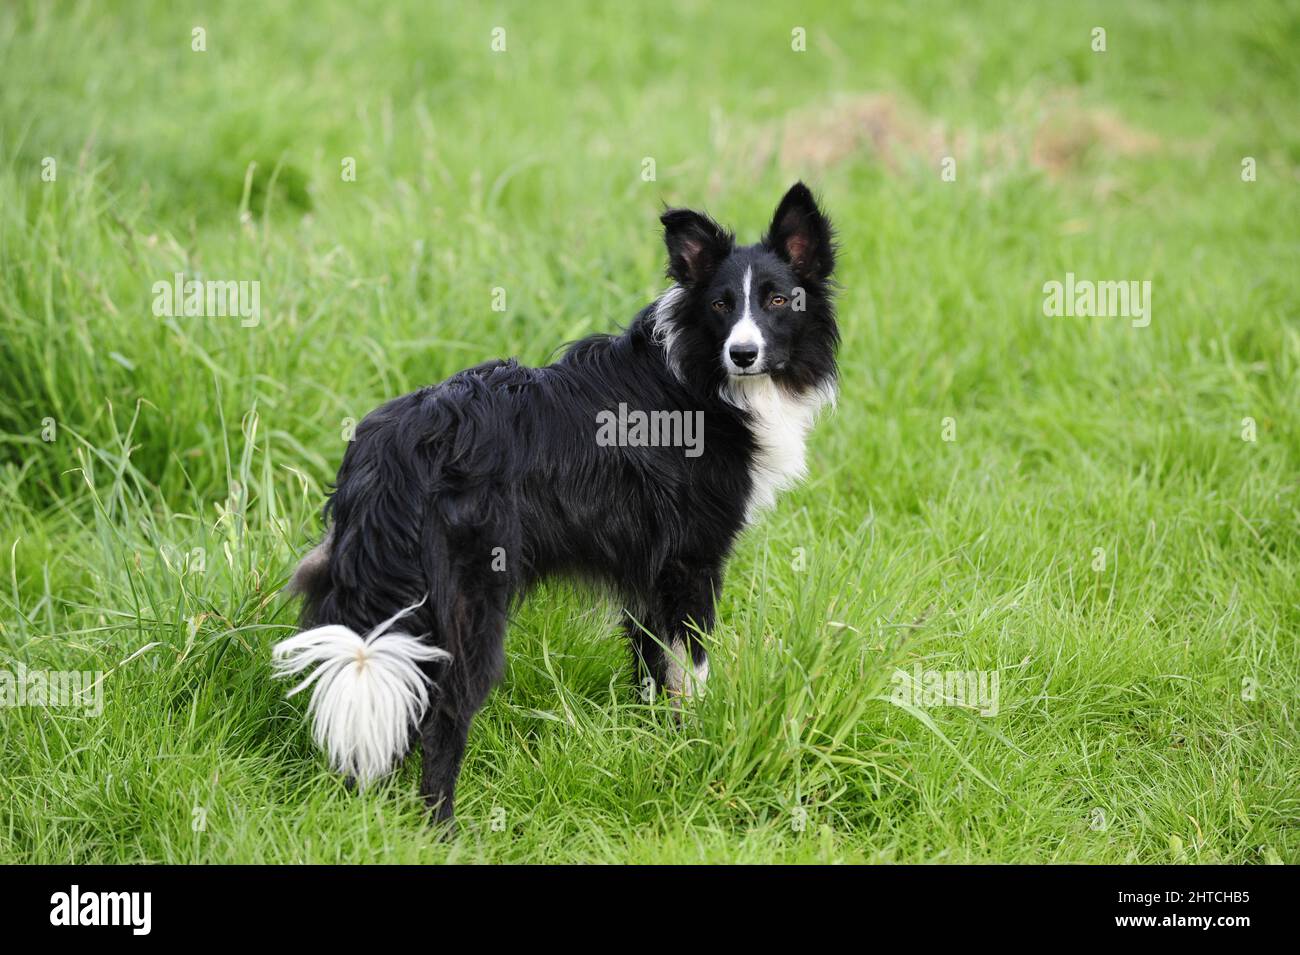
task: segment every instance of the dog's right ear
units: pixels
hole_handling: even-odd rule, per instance
[[[695,287],[705,283],[732,249],[734,237],[706,215],[688,209],[669,209],[661,216],[668,255],[667,275],[684,287]]]

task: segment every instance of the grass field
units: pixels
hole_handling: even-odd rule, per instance
[[[323,3],[292,19],[277,4],[14,3],[0,11],[0,672],[102,671],[102,707],[0,707],[0,862],[517,862],[1294,862],[1300,860],[1300,421],[1300,6],[1294,3],[935,4],[658,2],[651,4]],[[358,797],[327,771],[294,700],[269,678],[269,645],[292,630],[296,610],[278,591],[313,536],[351,424],[383,400],[497,355],[544,363],[565,340],[622,325],[665,284],[657,218],[663,203],[702,206],[752,240],[788,184],[801,176],[815,187],[841,232],[840,405],[812,435],[809,481],[748,533],[728,570],[708,692],[680,726],[635,693],[612,607],[559,585],[536,593],[510,628],[508,675],[475,724],[459,792],[460,836],[442,843],[423,825],[413,758],[389,784]],[[185,277],[260,282],[260,319],[154,316],[152,286]],[[1045,316],[1043,285],[1077,278],[1151,282],[1150,318]],[[998,713],[893,700],[898,671],[998,674]]]

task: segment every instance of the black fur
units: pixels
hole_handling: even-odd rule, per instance
[[[728,380],[720,352],[733,323],[743,270],[751,268],[755,296],[764,296],[753,316],[768,342],[772,380],[793,393],[834,386],[837,334],[832,302],[833,239],[829,224],[801,182],[786,194],[762,243],[738,249],[730,235],[701,213],[673,209],[662,215],[675,308],[644,308],[621,335],[595,335],[573,344],[554,365],[529,369],[512,360],[488,362],[383,405],[360,422],[325,510],[329,536],[294,580],[306,598],[303,626],[341,623],[359,632],[427,596],[403,627],[451,653],[453,661],[428,668],[436,692],[419,730],[424,762],[421,791],[441,820],[452,817],[454,788],[471,720],[503,673],[505,629],[509,607],[543,576],[572,575],[606,584],[628,608],[627,630],[642,674],[662,684],[668,662],[662,648],[679,639],[697,664],[707,657],[696,630],[709,633],[728,555],[744,525],[756,444],[747,414],[719,394]],[[598,415],[622,404],[630,409],[703,412],[704,453],[690,458],[681,447],[602,447],[595,441]],[[763,304],[798,288],[807,294],[803,312]]]

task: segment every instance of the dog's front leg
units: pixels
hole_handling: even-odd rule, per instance
[[[630,622],[629,630],[638,664],[638,674],[644,685],[653,690],[661,689],[677,700],[702,695],[709,671],[707,650],[700,636],[711,632],[715,618],[715,596],[721,584],[721,573],[714,565],[673,561],[668,563],[658,577],[654,591],[646,602],[646,620]]]

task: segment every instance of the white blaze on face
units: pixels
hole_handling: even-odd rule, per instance
[[[751,302],[752,298],[752,266],[746,268],[743,280],[743,306],[741,318],[736,322],[723,346],[722,355],[724,366],[730,375],[759,374],[763,370],[764,356],[764,342],[761,331],[753,319]],[[732,347],[746,345],[757,349],[758,355],[754,363],[747,368],[741,368],[732,361],[730,354]]]

